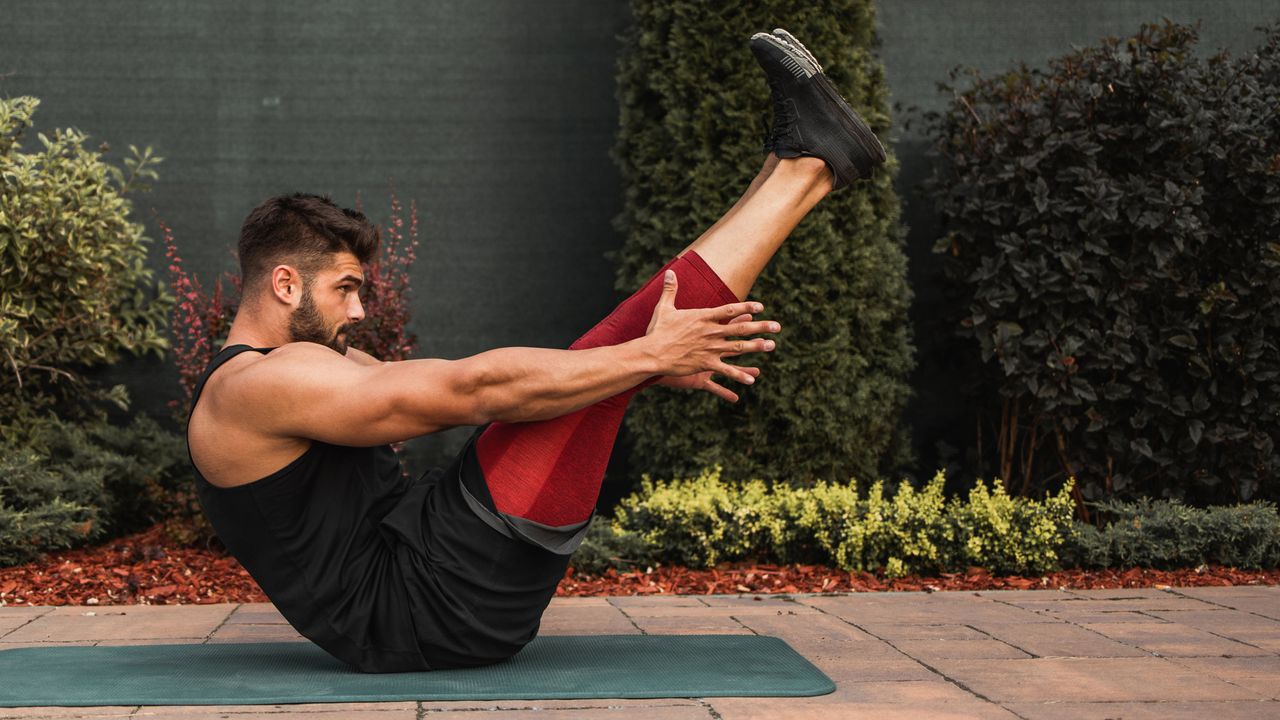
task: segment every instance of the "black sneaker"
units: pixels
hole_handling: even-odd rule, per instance
[[[785,30],[777,29],[774,34],[756,33],[749,41],[750,48],[765,72],[774,99],[774,126],[764,148],[782,158],[809,156],[820,157],[832,168],[834,189],[839,189],[859,178],[869,177],[875,167],[885,162],[886,156],[882,145],[860,116],[852,110],[821,71],[821,67],[809,52]]]
[[[790,100],[779,79],[778,67],[779,63],[798,80],[821,73],[821,68],[806,51],[789,52],[779,55],[771,52],[758,50],[753,44],[752,50],[766,72],[766,80],[770,88],[774,110],[773,127],[767,130],[762,149],[766,154],[774,150],[778,136],[794,123],[796,116],[794,101]],[[756,37],[765,34],[759,33],[751,39],[754,43]],[[785,38],[780,38],[783,42],[787,42]]]

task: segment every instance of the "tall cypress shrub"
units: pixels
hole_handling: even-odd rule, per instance
[[[910,462],[910,441],[900,417],[910,394],[906,379],[914,364],[907,315],[909,300],[899,201],[891,185],[898,165],[892,156],[872,179],[830,195],[801,223],[754,286],[751,296],[767,305],[766,315],[782,323],[778,350],[729,360],[762,368],[759,384],[733,387],[743,399],[733,405],[706,393],[654,387],[634,398],[625,423],[634,445],[634,469],[660,477],[688,476],[719,463],[726,477],[845,481],[893,473]],[[612,255],[618,264],[616,289],[630,293],[731,207],[763,163],[761,145],[772,111],[768,86],[746,43],[753,33],[784,26],[808,46],[843,95],[883,139],[890,125],[883,68],[873,55],[875,14],[870,0],[834,0],[806,5],[770,0],[730,4],[632,0],[633,23],[624,36],[618,76],[620,128],[613,155],[623,174],[626,204],[615,225],[626,235],[623,248]]]

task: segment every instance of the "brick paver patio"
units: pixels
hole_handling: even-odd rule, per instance
[[[877,718],[1178,719],[1280,718],[1280,587],[1235,587],[1146,590],[855,593],[848,595],[626,597],[555,599],[545,617],[541,634],[694,633],[756,633],[780,636],[838,683],[835,694],[810,698],[726,698],[647,700],[356,703],[350,704],[0,708],[1,718],[182,718],[186,720],[283,720],[296,717],[366,720],[408,720],[433,717],[473,719],[477,710],[502,720],[564,718],[698,719]],[[0,649],[56,643],[101,645],[302,640],[270,604],[0,608]]]

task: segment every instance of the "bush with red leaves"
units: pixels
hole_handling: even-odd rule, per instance
[[[362,266],[366,279],[360,290],[367,317],[352,329],[348,343],[382,360],[395,361],[407,359],[415,350],[418,338],[407,330],[410,319],[410,269],[415,261],[418,242],[418,221],[415,202],[410,203],[406,238],[404,211],[393,188],[390,195],[390,217],[386,226],[379,226],[382,241],[377,256]],[[176,300],[172,320],[173,357],[178,369],[182,396],[169,404],[180,424],[185,423],[196,381],[226,338],[238,306],[241,282],[238,276],[226,272],[215,280],[211,291],[205,289],[195,274],[186,270],[171,229],[160,221],[169,265],[170,284]],[[235,288],[235,293],[224,292],[224,280]],[[357,210],[362,205],[357,197]]]

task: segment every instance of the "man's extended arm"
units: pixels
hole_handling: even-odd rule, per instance
[[[527,347],[509,347],[492,350],[458,361],[466,365],[474,383],[476,408],[481,421],[523,422],[559,417],[620,393],[663,371],[661,359],[639,338],[622,344],[579,350],[567,350]]]
[[[728,337],[778,331],[775,323],[760,321],[729,322],[762,308],[756,303],[735,303],[715,308],[676,310],[672,294],[664,291],[646,335],[617,345],[579,350],[532,348],[501,348],[459,360],[427,359],[362,364],[315,343],[289,343],[238,373],[236,382],[225,384],[220,404],[240,422],[269,435],[310,438],[330,443],[363,446],[399,441],[459,425],[478,425],[497,420],[526,421],[558,417],[617,394],[655,375],[686,375],[709,370],[749,385],[755,374],[721,360],[725,356],[772,349],[772,340],[730,340]]]

